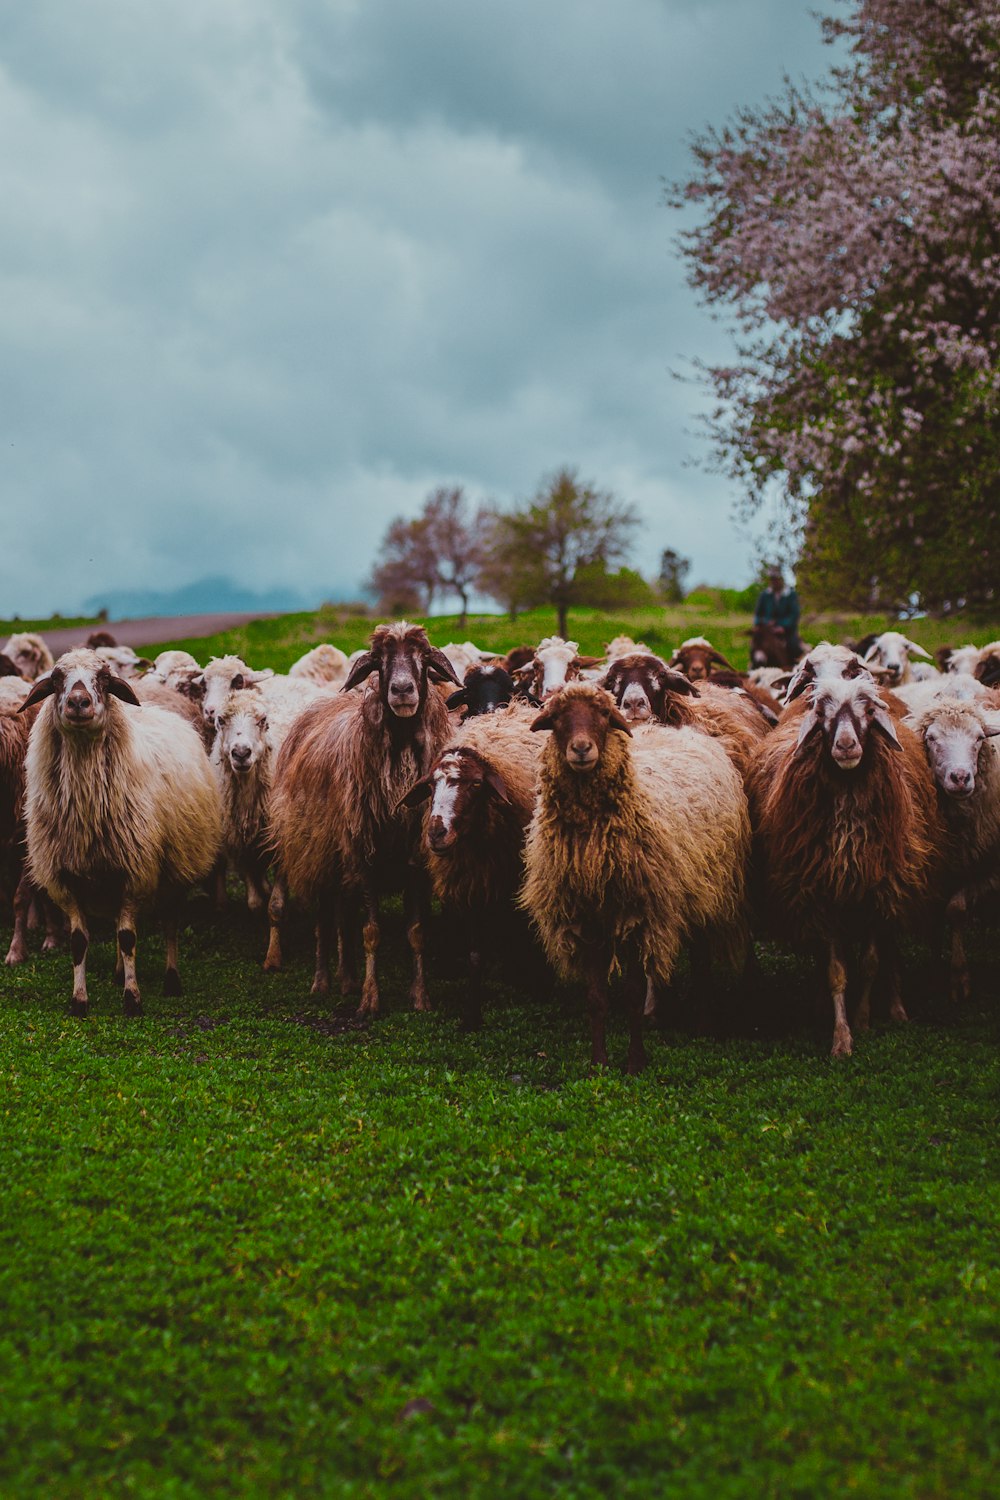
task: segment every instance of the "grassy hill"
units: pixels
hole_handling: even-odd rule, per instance
[[[385,1015],[370,1026],[310,998],[311,931],[306,913],[292,920],[286,972],[263,974],[264,933],[233,890],[223,917],[194,894],[182,938],[183,998],[159,995],[164,949],[149,920],[139,926],[139,970],[148,1015],[123,1020],[110,930],[97,928],[90,954],[92,1019],[70,1019],[71,959],[62,951],[4,971],[0,1031],[0,1493],[5,1497],[421,1496],[682,1496],[694,1500],[993,1497],[1000,1440],[1000,1197],[995,1151],[1000,1113],[1000,1021],[993,933],[973,939],[974,1000],[951,1010],[929,948],[907,950],[908,1028],[875,1027],[846,1062],[828,1059],[830,1027],[809,965],[776,947],[762,949],[766,1001],[733,1038],[694,1037],[685,971],[666,1022],[649,1036],[650,1067],[643,1078],[589,1077],[582,996],[556,983],[532,1002],[513,974],[494,978],[480,1035],[457,1033],[463,982],[459,935],[438,921],[428,962],[434,1014],[411,1014],[402,913],[390,903],[383,946]],[[287,666],[315,638],[362,645],[371,622],[302,614],[192,645],[199,657],[235,647],[259,665]],[[734,654],[745,620],[677,611],[667,616],[572,616],[573,635],[591,652],[622,628],[664,649],[701,630]],[[553,630],[551,614],[470,622],[471,639],[500,648]],[[610,1032],[612,1059],[624,1058],[624,1024]],[[434,621],[434,640],[455,638],[454,620]],[[915,622],[910,633],[933,644],[930,622]]]

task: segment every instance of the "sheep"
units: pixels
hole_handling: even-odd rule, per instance
[[[116,637],[110,632],[104,629],[99,629],[89,633],[83,644],[89,649],[97,649],[103,647],[115,647],[119,644]]]
[[[565,640],[558,636],[545,637],[535,649],[531,660],[518,670],[520,690],[525,695],[531,695],[542,702],[571,681],[579,679],[583,669],[598,667],[600,658],[579,655],[578,642]]]
[[[41,896],[24,867],[24,765],[31,728],[37,711],[33,709],[22,716],[20,710],[32,686],[17,675],[0,678],[0,857],[9,876],[15,926],[4,963],[12,967],[28,958],[27,935],[29,909]],[[47,934],[43,947],[47,950],[56,945],[56,929],[50,905],[44,901]]]
[[[270,667],[255,672],[238,655],[228,654],[220,658],[212,656],[206,666],[191,678],[191,690],[200,700],[202,716],[208,733],[214,739],[216,715],[231,691],[260,684],[275,675]]]
[[[299,709],[293,705],[290,710],[268,705],[261,692],[253,687],[231,691],[217,715],[217,731],[210,758],[220,793],[223,812],[223,851],[245,881],[249,910],[257,911],[266,905],[270,891],[267,876],[273,853],[269,835],[270,796],[275,760]]]
[[[485,651],[477,647],[470,640],[463,643],[449,643],[440,649],[450,662],[460,681],[469,669],[486,661],[494,659],[496,653]]]
[[[321,643],[300,657],[289,669],[288,674],[289,678],[303,678],[338,689],[346,679],[349,669],[347,656],[341,649],[329,643]]]
[[[937,788],[939,806],[949,835],[946,916],[951,932],[950,988],[952,1001],[969,998],[970,984],[962,929],[968,913],[977,900],[1000,887],[1000,756],[992,740],[1000,733],[1000,703],[992,711],[985,703],[941,696],[907,721],[922,741]]]
[[[608,693],[592,684],[572,683],[548,700],[531,728],[552,731],[542,752],[539,795],[525,845],[525,877],[519,899],[538,931],[549,960],[561,975],[586,980],[590,1015],[593,1067],[607,1066],[606,1025],[609,974],[626,964],[629,1024],[628,1072],[639,1073],[646,1065],[641,1026],[647,985],[669,984],[680,948],[687,938],[711,926],[720,944],[733,948],[742,930],[745,871],[751,833],[743,785],[720,745],[687,727],[667,735],[660,729],[631,729]]]
[[[852,1052],[852,1035],[846,1012],[849,944],[859,944],[861,988],[854,1029],[868,1027],[871,990],[881,954],[890,969],[890,1016],[898,1021],[907,1019],[899,993],[894,944],[898,929],[929,903],[942,860],[943,834],[931,778],[919,739],[897,719],[867,672],[853,677],[826,677],[813,683],[806,698],[786,709],[777,728],[757,748],[748,783],[765,904],[776,932],[795,944],[818,945],[827,958],[827,974],[834,1015],[832,1055],[839,1058]]]
[[[199,704],[178,690],[146,675],[136,679],[128,679],[141,705],[153,705],[169,711],[192,725],[202,735],[203,722]]]
[[[995,641],[981,648],[972,669],[972,674],[987,687],[994,687],[1000,685],[1000,641]]]
[[[20,674],[28,680],[33,681],[52,669],[54,662],[53,656],[42,636],[31,632],[12,634],[3,648],[4,653],[14,662]]]
[[[489,714],[510,703],[516,689],[514,678],[497,662],[488,662],[467,670],[461,690],[448,696],[446,702],[449,709],[463,709],[463,721],[485,714]]]
[[[879,634],[872,634],[859,641],[855,649],[857,654],[874,675],[891,687],[915,680],[914,668],[910,658],[915,654],[930,660],[930,654],[924,648],[898,632],[889,631]]]
[[[498,950],[522,876],[524,834],[534,808],[541,743],[531,730],[535,709],[517,704],[492,712],[487,719],[473,716],[451,737],[425,776],[419,779],[402,800],[406,808],[426,806],[421,847],[435,894],[468,943],[469,971],[462,1022],[463,1030],[477,1029],[481,1025],[483,961],[491,948]]]
[[[675,727],[688,726],[719,740],[742,777],[746,775],[755,745],[768,731],[769,724],[750,697],[717,686],[710,680],[695,685],[683,674],[670,668],[659,657],[638,653],[619,658],[611,664],[600,684],[612,695],[629,725],[654,722]]]
[[[136,977],[136,911],[141,903],[157,899],[163,913],[166,939],[165,994],[180,993],[177,959],[178,899],[185,888],[206,875],[215,859],[221,836],[220,800],[203,746],[194,729],[154,705],[141,707],[130,684],[114,676],[96,652],[80,647],[61,656],[49,675],[32,688],[21,710],[45,701],[32,730],[25,765],[28,872],[69,918],[73,969],[72,1014],[87,1015],[86,957],[88,945],[87,913],[115,915],[125,1015],[141,1015],[142,1003]]]
[[[698,636],[686,639],[674,653],[668,665],[673,669],[680,671],[692,681],[698,682],[708,679],[714,666],[718,665],[724,670],[730,671],[734,670],[728,660],[717,651],[705,637]]]
[[[146,658],[138,656],[131,646],[113,644],[87,648],[95,649],[102,660],[106,662],[113,674],[125,680],[139,680],[153,666],[153,662]]]
[[[27,681],[28,679],[22,677],[18,665],[5,653],[0,651],[0,678],[7,677],[15,677],[22,681]]]
[[[958,699],[967,702],[978,702],[990,707],[994,700],[994,691],[970,674],[950,671],[937,674],[933,679],[908,683],[894,689],[893,696],[905,705],[909,717],[918,715],[941,700]]]
[[[267,964],[280,960],[280,928],[286,888],[319,907],[314,994],[328,994],[329,904],[336,903],[339,934],[339,969],[342,993],[350,990],[353,980],[346,907],[360,894],[365,904],[365,973],[358,1013],[374,1015],[380,1003],[376,964],[379,935],[379,886],[403,883],[408,933],[414,966],[411,996],[416,1010],[429,1009],[423,970],[423,915],[426,876],[410,860],[415,854],[419,820],[396,809],[414,782],[427,773],[452,730],[452,719],[435,682],[448,681],[461,686],[447,657],[431,646],[423,627],[400,622],[375,628],[369,650],[357,660],[339,695],[318,700],[297,718],[283,745],[275,767],[271,808],[272,840],[283,872],[270,899],[271,936]]]
[[[785,695],[785,704],[791,703],[819,681],[863,677],[872,682],[875,680],[871,670],[864,664],[851,646],[821,641],[800,658],[791,672]]]
[[[154,660],[153,667],[147,675],[150,679],[158,680],[169,686],[177,687],[188,679],[188,674],[199,674],[203,669],[192,654],[184,650],[168,649],[158,654]]]
[[[971,674],[976,666],[981,648],[971,644],[965,644],[959,647],[944,646],[937,649],[933,655],[941,674],[953,673]]]
[[[636,643],[631,637],[620,634],[605,646],[605,657],[609,666],[616,658],[639,653],[652,654],[651,649],[643,643]]]

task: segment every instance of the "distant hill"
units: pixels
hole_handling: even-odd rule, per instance
[[[82,606],[84,614],[95,615],[105,608],[110,619],[121,619],[211,613],[249,612],[282,613],[316,608],[320,601],[290,588],[276,588],[258,592],[242,586],[227,578],[219,576],[201,579],[173,590],[165,591],[146,589],[109,589],[86,600]]]

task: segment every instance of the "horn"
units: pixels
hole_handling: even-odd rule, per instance
[[[432,647],[427,654],[428,674],[437,682],[450,681],[461,687],[462,683],[453,666],[442,650]]]
[[[364,680],[374,671],[378,669],[378,659],[374,651],[370,650],[357,659],[342,686],[340,691],[345,692],[355,687]]]

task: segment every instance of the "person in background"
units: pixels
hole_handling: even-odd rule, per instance
[[[768,573],[769,585],[758,597],[754,615],[754,625],[768,623],[784,630],[794,660],[801,652],[798,628],[800,613],[800,605],[795,589],[786,590],[781,569],[775,566]]]

